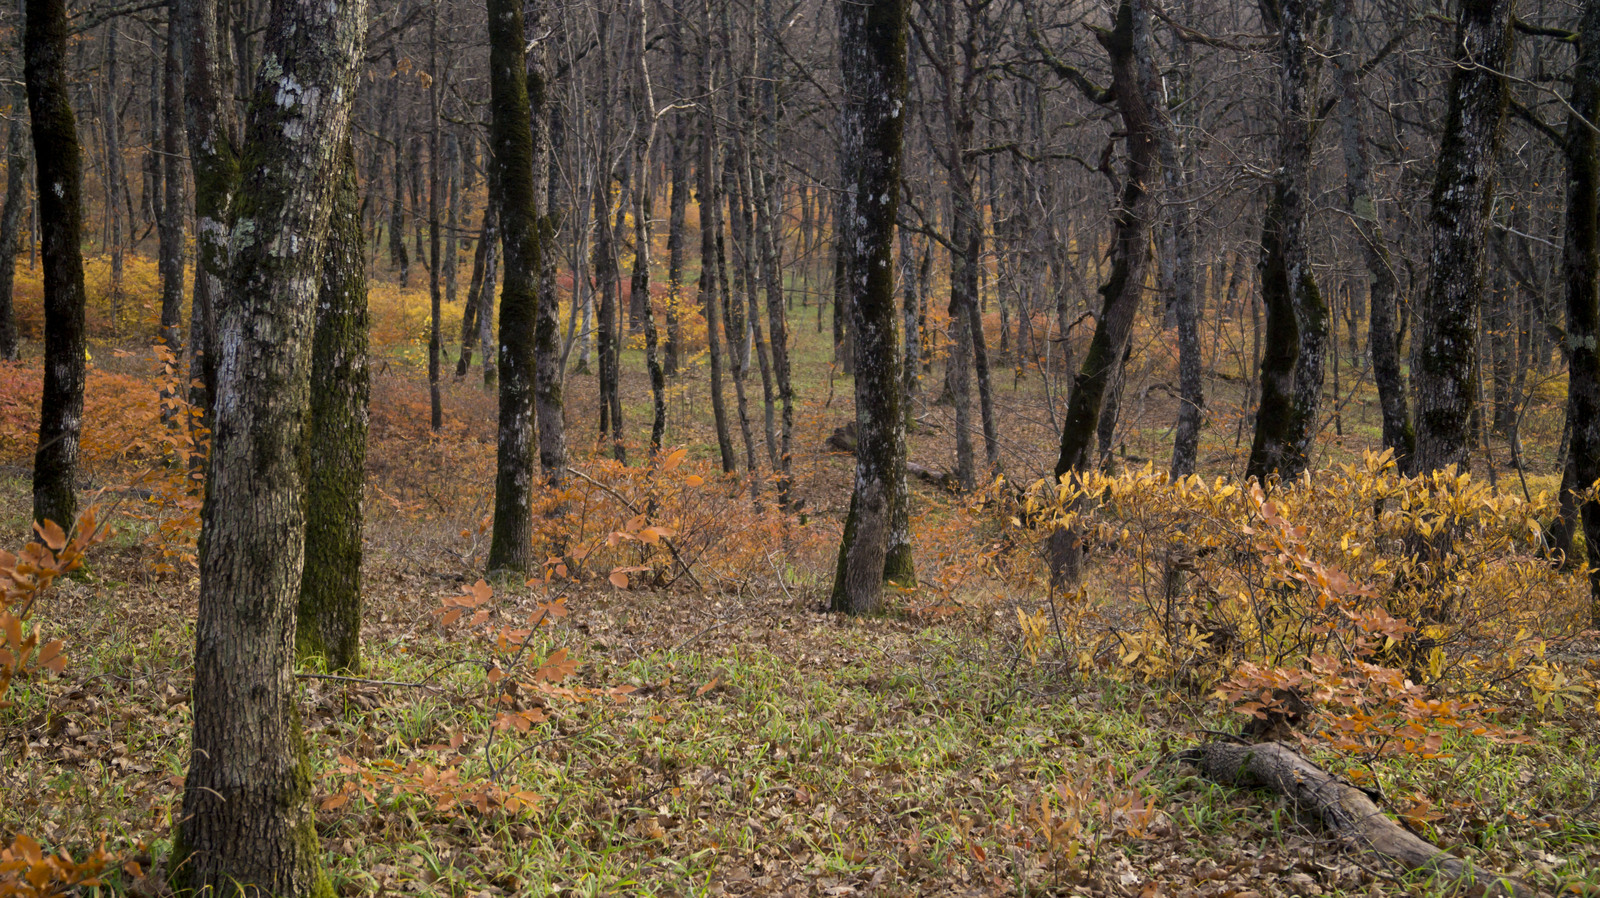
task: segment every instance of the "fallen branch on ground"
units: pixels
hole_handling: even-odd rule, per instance
[[[1182,754],[1181,759],[1195,763],[1206,778],[1224,785],[1267,788],[1289,799],[1297,809],[1311,814],[1324,829],[1398,865],[1408,871],[1429,875],[1441,883],[1465,889],[1466,895],[1531,897],[1537,892],[1516,879],[1475,868],[1470,862],[1449,854],[1400,826],[1379,808],[1366,793],[1319,768],[1287,746],[1273,742],[1253,745],[1212,742]]]

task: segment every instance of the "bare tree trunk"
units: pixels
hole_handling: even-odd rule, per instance
[[[499,381],[499,409],[495,503],[488,570],[526,572],[533,566],[532,496],[535,395],[535,347],[539,326],[538,294],[542,244],[538,217],[535,163],[538,157],[535,146],[522,6],[518,0],[488,0],[490,51],[491,117],[490,134],[505,261],[497,366]],[[538,84],[537,98],[543,100],[542,82]]]
[[[103,144],[106,163],[105,176],[105,210],[109,232],[109,246],[111,257],[109,286],[108,290],[112,332],[120,334],[124,309],[125,228],[131,225],[123,219],[123,199],[127,192],[123,167],[120,108],[116,102],[119,85],[118,27],[115,21],[106,25],[104,71],[106,81],[102,122]]]
[[[1477,318],[1483,283],[1487,221],[1492,199],[1493,171],[1508,93],[1505,74],[1512,55],[1514,0],[1473,0],[1462,5],[1454,44],[1456,61],[1448,85],[1449,109],[1439,151],[1429,222],[1433,240],[1428,281],[1418,309],[1417,332],[1412,342],[1412,382],[1416,403],[1416,472],[1427,473],[1452,466],[1468,467],[1471,444],[1470,424],[1476,396]]]
[[[183,90],[179,48],[181,31],[175,11],[169,17],[162,83],[162,116],[160,126],[160,152],[151,154],[157,160],[156,181],[164,185],[164,195],[159,204],[158,238],[159,242],[159,267],[162,297],[160,322],[162,342],[175,357],[182,353],[181,318],[183,297],[184,229],[184,173],[180,162],[183,152]]]
[[[1412,473],[1415,436],[1411,424],[1396,335],[1395,309],[1398,284],[1370,182],[1367,142],[1357,64],[1353,51],[1355,45],[1350,0],[1335,0],[1332,6],[1334,51],[1340,91],[1339,114],[1346,174],[1347,202],[1368,273],[1369,309],[1369,339],[1375,385],[1378,391],[1382,416],[1383,445],[1393,450],[1400,472]]]
[[[531,37],[525,63],[529,108],[532,120],[535,211],[538,218],[540,251],[533,334],[534,398],[540,466],[547,486],[558,488],[564,483],[567,457],[564,416],[563,363],[556,282],[558,258],[554,246],[561,215],[558,206],[557,148],[559,107],[550,102],[548,78],[548,6],[535,3],[525,24],[525,39]]]
[[[1308,73],[1306,55],[1313,8],[1307,0],[1282,0],[1276,5],[1279,42],[1281,126],[1278,165],[1263,227],[1262,248],[1262,294],[1267,313],[1267,351],[1261,366],[1262,397],[1246,475],[1265,481],[1274,476],[1287,479],[1297,476],[1309,464],[1310,444],[1317,430],[1324,374],[1324,360],[1327,335],[1327,309],[1310,266],[1307,227],[1306,193],[1310,183],[1310,133],[1307,100]]]
[[[81,433],[85,371],[85,291],[81,250],[82,216],[81,152],[70,97],[67,60],[67,20],[64,0],[27,0],[24,42],[25,80],[36,164],[44,299],[44,368],[39,433],[33,473],[33,517],[36,522],[52,521],[69,530],[76,519],[75,478]]]
[[[333,202],[347,154],[349,115],[366,16],[362,0],[322,5],[279,0],[267,28],[263,70],[254,92],[242,167],[252,174],[238,196],[226,300],[219,304],[219,370],[214,451],[203,517],[193,705],[194,736],[169,874],[179,894],[256,893],[291,898],[332,895],[319,850],[311,799],[312,785],[292,675],[297,602],[302,580],[305,521],[303,465],[309,398],[313,317]]]
[[[1600,161],[1600,140],[1591,124],[1600,116],[1600,0],[1585,0],[1580,28],[1577,65],[1573,74],[1570,115],[1566,128],[1567,200],[1563,264],[1567,295],[1569,344],[1571,348],[1567,419],[1571,430],[1570,467],[1577,485],[1584,490],[1600,479],[1600,321]],[[1590,500],[1580,506],[1589,561],[1590,599],[1590,627],[1600,628],[1600,533],[1600,502]],[[1573,492],[1563,484],[1564,498]]]
[[[690,192],[688,175],[689,161],[689,132],[687,111],[674,111],[669,166],[669,195],[667,299],[666,315],[667,333],[665,348],[664,372],[667,377],[675,377],[679,372],[682,347],[683,271],[684,266],[686,213]],[[678,103],[684,102],[687,83],[684,34],[686,29],[684,3],[680,0],[674,0],[672,7],[673,21],[670,30],[673,99]]]
[[[892,256],[899,201],[907,78],[906,40],[909,3],[904,0],[872,0],[861,4],[840,4],[840,47],[842,74],[841,154],[844,183],[843,219],[857,223],[844,247],[851,256],[845,268],[851,279],[846,288],[856,345],[856,419],[858,434],[855,480],[832,590],[831,609],[850,614],[870,614],[880,610],[884,583],[914,584],[915,579],[910,550],[905,470],[906,450],[896,329]]]
[[[442,427],[441,359],[442,352],[441,215],[441,130],[439,94],[443,87],[443,79],[435,76],[429,84],[429,178],[428,191],[430,330],[428,349],[428,372],[430,399],[430,423],[433,433],[439,433]],[[441,3],[434,3],[429,34],[429,72],[438,72],[438,29]]]
[[[654,233],[652,168],[651,151],[654,143],[656,120],[654,93],[647,62],[648,44],[648,19],[645,0],[638,0],[633,73],[635,77],[635,172],[634,181],[635,257],[631,281],[630,315],[635,316],[645,335],[646,364],[651,387],[653,412],[649,452],[652,459],[660,453],[666,423],[665,375],[658,357],[658,338],[650,292],[650,268]]]
[[[703,98],[698,194],[701,229],[701,267],[699,299],[707,323],[711,400],[722,471],[733,474],[737,466],[729,433],[722,389],[722,358],[719,332],[722,328],[717,281],[721,269],[717,262],[721,226],[720,209],[715,162],[718,143],[714,101],[711,14],[710,0],[703,0],[701,9],[702,49],[700,86]]]
[[[498,239],[496,214],[498,205],[493,199],[493,190],[491,185],[489,201],[485,204],[478,240],[474,252],[474,261],[464,305],[460,341],[461,345],[456,371],[456,378],[464,378],[470,369],[474,342],[479,339],[479,318],[486,310],[492,319],[493,294],[492,285],[489,290],[484,290],[486,264],[493,256]]]
[[[21,245],[21,219],[26,200],[26,179],[29,162],[26,143],[29,139],[26,123],[21,115],[13,114],[9,122],[6,150],[7,179],[4,204],[0,208],[0,361],[14,361],[19,357],[18,337],[13,302],[16,257]],[[25,86],[18,82],[12,89],[13,110],[21,110],[27,103]]]

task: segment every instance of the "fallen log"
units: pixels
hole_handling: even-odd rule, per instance
[[[1423,874],[1467,895],[1530,898],[1538,893],[1517,879],[1476,868],[1470,862],[1449,854],[1400,826],[1379,808],[1365,792],[1324,771],[1287,746],[1271,742],[1251,745],[1212,741],[1180,756],[1197,765],[1206,778],[1223,785],[1266,788],[1287,798],[1297,809],[1312,816],[1325,830],[1414,873]]]

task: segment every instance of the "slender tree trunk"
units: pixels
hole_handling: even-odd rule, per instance
[[[493,252],[493,246],[499,240],[495,216],[498,204],[493,200],[491,188],[489,201],[485,203],[479,237],[474,252],[474,261],[464,305],[460,341],[461,345],[456,372],[456,378],[464,378],[470,369],[474,343],[479,337],[478,322],[483,310],[488,309],[492,318],[493,289],[484,291],[486,262]],[[488,306],[483,303],[483,296],[488,296]]]
[[[1416,404],[1416,472],[1427,473],[1454,465],[1467,469],[1471,444],[1470,424],[1476,396],[1477,322],[1483,283],[1487,224],[1493,193],[1493,168],[1509,93],[1505,75],[1512,56],[1514,0],[1464,0],[1454,41],[1455,65],[1448,82],[1448,112],[1439,152],[1429,220],[1433,241],[1427,285],[1418,307],[1417,332],[1412,342],[1412,382]]]
[[[669,194],[667,298],[666,315],[667,333],[665,347],[664,372],[667,377],[675,377],[679,371],[682,348],[683,272],[685,257],[685,236],[686,214],[689,198],[689,118],[686,110],[674,111],[669,166]],[[673,22],[669,31],[671,48],[673,97],[675,102],[682,103],[687,93],[686,56],[684,35],[686,28],[684,3],[680,0],[674,0],[672,7]]]
[[[67,51],[67,20],[64,0],[26,0],[24,43],[25,79],[37,171],[36,195],[38,200],[43,270],[44,368],[39,434],[33,473],[33,515],[35,522],[52,521],[69,530],[76,519],[75,479],[81,431],[85,374],[85,291],[81,250],[82,214],[81,152],[70,97]]]
[[[132,224],[124,222],[122,201],[127,192],[123,168],[120,109],[116,101],[119,85],[118,25],[114,20],[106,26],[104,73],[106,80],[102,121],[104,153],[106,162],[105,177],[105,211],[108,229],[111,260],[108,290],[112,331],[118,335],[121,331],[125,297],[123,286],[125,266],[124,232]]]
[[[16,257],[21,245],[21,219],[26,200],[26,180],[29,162],[26,143],[29,139],[25,121],[21,115],[14,113],[9,122],[6,150],[7,177],[4,204],[0,208],[0,361],[13,361],[18,358],[19,346],[13,300]],[[22,110],[27,104],[25,86],[19,83],[14,86],[12,93],[13,110]]]
[[[175,8],[169,19],[162,83],[162,117],[159,132],[161,136],[160,152],[151,154],[157,161],[156,180],[164,185],[164,195],[159,204],[158,238],[159,244],[159,268],[162,298],[160,321],[162,342],[175,358],[183,351],[180,328],[183,298],[184,230],[184,173],[180,164],[183,151],[183,86],[179,51],[180,29]]]
[[[199,613],[196,629],[193,750],[170,865],[174,888],[181,894],[245,893],[324,898],[334,893],[322,867],[311,800],[313,790],[292,673],[297,604],[303,574],[306,496],[302,474],[309,400],[313,318],[333,202],[348,151],[349,112],[366,20],[363,0],[318,5],[279,0],[268,23],[263,70],[254,92],[242,168],[250,173],[235,202],[227,298],[218,304],[220,358],[213,459],[203,516]]]
[[[430,402],[430,423],[433,433],[439,433],[442,427],[441,357],[442,353],[442,307],[441,214],[442,210],[441,131],[439,96],[444,79],[436,77],[429,84],[429,112],[430,116],[428,193],[430,328],[428,363]],[[438,29],[441,4],[435,2],[429,32],[429,67],[431,72],[438,72]]]
[[[1345,166],[1347,204],[1358,238],[1368,275],[1369,325],[1368,329],[1374,379],[1381,405],[1383,445],[1392,450],[1401,473],[1412,473],[1415,436],[1411,424],[1396,335],[1395,312],[1398,283],[1370,182],[1370,166],[1357,63],[1354,54],[1355,41],[1349,0],[1335,0],[1332,6],[1334,50],[1340,91],[1338,108]]]
[[[556,288],[557,262],[555,239],[562,216],[558,208],[559,185],[557,153],[561,137],[559,107],[549,101],[546,4],[536,4],[525,26],[534,37],[525,61],[530,114],[533,122],[536,213],[539,221],[539,282],[537,286],[533,337],[534,393],[539,458],[546,485],[557,489],[564,483],[567,457],[563,396],[563,353],[560,337],[559,306]]]
[[[739,266],[729,267],[726,238],[719,227],[717,254],[717,266],[719,270],[719,285],[722,291],[724,331],[731,365],[741,437],[744,448],[748,487],[752,501],[758,500],[757,459],[746,390],[746,378],[749,362],[749,329],[746,317],[749,280],[749,270],[742,252]],[[737,248],[747,246],[737,200],[736,156],[730,152],[721,173],[724,181],[723,195],[731,222],[730,229]]]
[[[595,233],[592,266],[601,293],[597,311],[596,344],[599,357],[599,437],[612,436],[612,455],[619,461],[625,461],[626,453],[618,394],[619,362],[621,335],[618,330],[618,311],[619,273],[611,213],[609,173],[601,171],[593,194]]]
[[[495,504],[488,568],[491,572],[509,571],[526,572],[532,567],[532,498],[535,395],[535,345],[540,324],[538,293],[542,249],[535,177],[536,158],[522,4],[516,0],[488,0],[490,53],[491,121],[490,134],[505,259],[499,334],[499,415]],[[544,100],[541,82],[535,95]]]
[[[718,144],[713,85],[713,66],[710,0],[702,0],[701,19],[703,37],[700,86],[703,99],[698,191],[701,231],[701,270],[699,288],[699,300],[707,325],[711,401],[722,470],[730,474],[738,469],[729,433],[722,386],[721,320],[718,285],[717,247],[720,237],[720,201],[715,165]]]
[[[905,400],[904,414],[907,431],[912,430],[915,420],[915,401],[920,387],[921,343],[918,325],[921,300],[917,276],[917,259],[910,231],[901,228],[899,235],[900,250],[901,285],[903,300],[903,314],[902,329],[905,341],[904,357],[902,367],[903,388]]]
[[[645,0],[637,0],[636,51],[634,55],[634,75],[636,80],[635,113],[635,174],[634,181],[635,255],[631,283],[630,315],[635,317],[644,332],[647,370],[651,386],[653,412],[649,453],[653,459],[660,451],[666,423],[665,375],[658,357],[658,338],[650,292],[650,268],[654,235],[653,216],[653,192],[651,151],[654,143],[656,120],[654,93],[647,62],[648,44],[648,19]]]
[[[299,657],[322,656],[331,670],[357,671],[360,667],[360,645],[364,468],[367,450],[369,386],[366,279],[353,145],[347,142],[344,168],[335,193],[315,311],[309,413],[302,468],[306,491],[305,561],[300,586],[296,639]]]
[[[190,405],[205,412],[193,420],[195,444],[200,447],[210,426],[217,375],[216,303],[224,295],[231,228],[229,210],[240,178],[235,149],[237,135],[236,104],[232,102],[233,71],[228,43],[219,37],[218,6],[215,0],[173,0],[184,39],[181,45],[184,76],[185,118],[194,197],[196,259],[190,327]]]
[[[1573,73],[1570,114],[1566,129],[1567,195],[1563,264],[1567,295],[1569,344],[1571,348],[1567,418],[1570,428],[1570,467],[1576,487],[1585,491],[1600,478],[1600,331],[1600,203],[1600,141],[1591,124],[1600,116],[1600,0],[1585,0],[1580,27],[1577,67]],[[1600,502],[1591,500],[1581,503],[1582,522],[1589,559],[1588,570],[1591,590],[1590,627],[1600,628],[1600,564]],[[1573,493],[1564,488],[1564,497]]]
[[[899,203],[907,75],[906,44],[909,3],[904,0],[874,0],[840,5],[840,47],[842,74],[841,169],[844,174],[843,221],[855,221],[850,240],[843,247],[848,254],[846,296],[856,342],[856,414],[858,437],[854,486],[830,601],[833,610],[853,614],[875,613],[881,606],[884,583],[914,584],[910,549],[905,471],[906,449],[896,329],[892,257],[896,216]]]

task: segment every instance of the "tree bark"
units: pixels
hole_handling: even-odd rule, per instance
[[[1317,431],[1324,375],[1324,360],[1328,329],[1327,310],[1309,263],[1306,195],[1310,182],[1310,126],[1307,93],[1309,76],[1306,57],[1313,10],[1308,0],[1282,0],[1276,4],[1280,65],[1280,121],[1279,160],[1262,235],[1262,295],[1267,314],[1268,348],[1261,367],[1261,401],[1246,475],[1265,481],[1272,477],[1292,479],[1308,467],[1311,442]]]
[[[292,676],[297,603],[303,574],[306,496],[302,470],[310,387],[311,331],[333,202],[346,156],[350,106],[365,27],[365,4],[280,0],[273,5],[241,163],[247,174],[234,203],[228,291],[219,305],[219,357],[214,452],[203,517],[199,619],[196,628],[193,746],[170,870],[179,894],[248,893],[326,898],[334,892],[323,870],[311,805],[312,787]]]
[[[1099,289],[1102,303],[1091,342],[1070,393],[1054,475],[1057,482],[1088,470],[1090,452],[1110,384],[1118,376],[1131,339],[1149,259],[1150,197],[1147,188],[1157,153],[1150,110],[1140,90],[1133,41],[1135,8],[1131,0],[1123,0],[1116,14],[1114,29],[1098,32],[1096,38],[1109,55],[1113,80],[1108,91],[1083,90],[1098,102],[1113,102],[1121,118],[1126,149],[1125,169],[1118,191],[1109,277]],[[1049,550],[1053,580],[1059,584],[1076,582],[1081,564],[1081,534],[1066,528],[1052,532]],[[1062,77],[1078,74],[1072,69]]]
[[[428,198],[428,218],[429,240],[428,265],[430,308],[430,332],[428,348],[428,376],[430,399],[430,427],[437,434],[442,428],[441,356],[442,352],[442,238],[441,229],[443,173],[441,169],[442,143],[439,94],[444,85],[443,77],[435,77],[430,81],[428,90],[430,123],[429,139]],[[441,3],[434,3],[429,34],[429,71],[438,75],[438,29]]]
[[[698,185],[698,200],[701,229],[701,268],[698,298],[707,324],[710,388],[714,422],[722,470],[730,474],[738,469],[729,432],[722,385],[721,319],[718,290],[717,247],[721,228],[720,209],[715,163],[718,144],[716,114],[714,105],[712,44],[710,0],[703,0],[701,8],[702,47],[700,87],[702,92],[702,122]]]
[[[1563,254],[1563,272],[1567,296],[1567,323],[1570,354],[1567,419],[1570,429],[1570,463],[1577,489],[1588,490],[1600,477],[1600,344],[1600,238],[1600,139],[1592,125],[1600,115],[1600,0],[1585,0],[1580,27],[1577,65],[1573,73],[1569,120],[1566,126],[1567,200]],[[1589,556],[1590,626],[1600,629],[1600,566],[1595,563],[1600,554],[1600,502],[1590,500],[1581,503],[1581,517]]]
[[[538,292],[542,250],[535,180],[535,151],[522,4],[516,0],[487,0],[490,47],[491,120],[490,131],[505,269],[501,297],[498,359],[499,407],[495,501],[488,566],[489,572],[527,572],[532,565],[532,511],[535,369],[535,341],[539,323]]]
[[[842,73],[841,168],[845,176],[842,220],[856,222],[843,249],[848,253],[846,298],[855,337],[857,450],[854,489],[839,553],[831,601],[832,610],[853,614],[870,614],[880,609],[884,583],[914,584],[907,523],[906,450],[896,329],[892,255],[899,201],[907,75],[907,0],[873,0],[840,5],[840,49]]]
[[[37,175],[36,189],[43,269],[44,367],[39,435],[33,470],[33,520],[54,522],[69,530],[76,518],[75,478],[81,433],[85,374],[85,289],[81,250],[82,196],[81,152],[70,97],[67,51],[67,18],[64,0],[27,0],[24,45],[25,77]]]
[[[1483,287],[1485,247],[1492,195],[1493,169],[1509,94],[1504,73],[1512,57],[1514,0],[1463,0],[1455,40],[1455,66],[1448,81],[1448,113],[1439,151],[1429,219],[1433,242],[1427,286],[1418,308],[1417,331],[1412,341],[1412,382],[1416,405],[1416,471],[1423,474],[1455,465],[1467,469],[1471,444],[1471,420],[1477,392],[1478,315]]]
[[[183,74],[179,55],[180,31],[175,2],[169,20],[162,83],[162,109],[160,154],[154,154],[159,181],[164,185],[164,194],[159,205],[158,238],[158,262],[162,297],[160,323],[162,343],[176,358],[183,350],[180,330],[183,298],[184,228],[184,175],[180,162],[183,151]]]
[[[553,248],[561,216],[557,206],[559,182],[556,155],[558,108],[552,108],[549,98],[546,5],[537,3],[525,26],[533,35],[525,61],[529,111],[532,118],[535,207],[539,225],[538,281],[533,325],[534,399],[540,467],[547,485],[558,489],[564,481],[567,457],[563,394],[563,352],[560,338],[559,301],[556,289],[557,255]]]
[[[29,164],[26,143],[29,139],[24,119],[14,113],[9,123],[6,150],[7,177],[4,204],[0,208],[0,361],[13,361],[18,358],[19,348],[13,301],[16,256],[21,246],[21,219],[26,200],[26,180]],[[13,87],[13,110],[20,110],[26,106],[26,86],[18,84]]]
[[[345,167],[335,193],[315,311],[309,415],[303,468],[306,487],[305,561],[300,587],[296,643],[299,657],[322,656],[330,670],[358,671],[360,666],[361,584],[364,468],[367,448],[369,394],[367,292],[353,145],[347,143]]]
[[[635,113],[635,173],[634,181],[635,255],[630,288],[630,316],[640,324],[645,336],[646,363],[651,389],[653,410],[649,454],[653,459],[661,449],[666,420],[665,375],[658,356],[658,337],[650,291],[650,268],[654,235],[653,216],[652,148],[654,144],[656,121],[654,93],[647,62],[648,44],[648,19],[645,0],[638,0],[634,75],[636,80]]]
[[[1463,887],[1484,896],[1533,896],[1535,892],[1519,881],[1482,870],[1443,851],[1401,827],[1371,800],[1367,793],[1323,771],[1286,746],[1275,743],[1249,745],[1213,741],[1189,753],[1206,778],[1225,785],[1266,788],[1286,798],[1294,809],[1313,818],[1327,831],[1393,863],[1408,872],[1428,875],[1438,885]]]
[[[1392,450],[1401,473],[1411,473],[1416,439],[1411,424],[1396,335],[1395,312],[1398,283],[1370,182],[1366,129],[1357,63],[1353,51],[1355,44],[1350,0],[1335,0],[1332,6],[1334,52],[1340,93],[1338,108],[1345,166],[1347,205],[1368,273],[1369,311],[1369,341],[1375,385],[1379,395],[1382,418],[1383,445]]]

